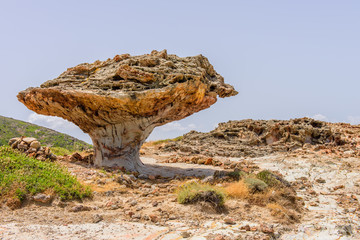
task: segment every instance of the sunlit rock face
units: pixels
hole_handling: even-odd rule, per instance
[[[134,56],[127,54],[117,55],[113,58],[105,61],[96,61],[92,64],[84,63],[68,69],[57,78],[47,81],[39,87],[26,89],[18,94],[19,101],[25,104],[29,109],[41,114],[61,117],[74,123],[91,136],[95,150],[95,164],[101,166],[123,166],[129,170],[147,172],[139,157],[139,150],[142,144],[156,126],[164,125],[169,122],[182,119],[194,113],[209,107],[217,101],[217,97],[229,97],[237,94],[233,87],[224,83],[223,77],[216,72],[206,57],[201,55],[181,58],[175,55],[168,55],[166,50],[159,52],[154,50],[149,54]]]

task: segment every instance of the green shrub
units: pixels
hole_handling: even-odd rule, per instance
[[[273,187],[279,187],[281,184],[281,182],[277,179],[275,174],[274,174],[268,170],[264,170],[260,172],[255,176],[259,179],[266,183],[268,186]]]
[[[239,180],[246,177],[247,176],[249,175],[246,172],[242,171],[234,171],[232,172],[227,173],[227,177],[228,176],[236,180]]]
[[[266,183],[259,179],[253,178],[246,178],[244,181],[252,192],[262,192],[269,186]]]
[[[206,184],[202,184],[195,182],[189,182],[191,183],[186,183],[178,188],[177,193],[177,201],[182,204],[194,203],[203,201],[204,202],[208,202],[214,206],[215,208],[222,207],[224,206],[225,200],[225,193],[223,189],[219,188]]]
[[[28,157],[22,153],[9,147],[2,146],[0,149],[0,198],[14,197],[22,201],[28,196],[34,195],[48,190],[52,191],[64,200],[76,199],[80,199],[91,196],[91,192],[90,188],[82,186],[76,178],[69,173],[66,169],[55,163],[44,161],[40,161],[36,159]]]

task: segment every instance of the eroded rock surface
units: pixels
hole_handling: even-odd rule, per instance
[[[119,55],[105,61],[96,61],[92,64],[84,63],[68,69],[56,79],[48,81],[36,88],[30,88],[18,94],[18,99],[31,110],[41,114],[61,117],[74,123],[91,136],[95,150],[95,165],[123,166],[130,170],[145,171],[144,167],[139,158],[139,148],[154,128],[172,121],[179,120],[201,110],[208,108],[217,101],[217,97],[229,97],[237,94],[233,87],[224,83],[223,77],[217,73],[207,59],[203,55],[181,58],[175,55],[168,55],[166,50],[159,52],[154,50],[152,53],[139,56],[131,56],[127,54]]]
[[[328,149],[353,156],[360,156],[360,126],[353,126],[349,124],[339,123],[329,123],[307,118],[299,118],[301,119],[283,120],[252,120],[230,121],[226,123],[220,123],[216,129],[207,133],[192,131],[184,135],[180,141],[169,142],[159,150],[167,152],[177,151],[184,154],[201,154],[207,156],[246,157],[257,157],[279,152],[290,152],[298,149],[307,147],[319,151]]]

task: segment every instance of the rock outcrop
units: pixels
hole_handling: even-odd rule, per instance
[[[230,121],[226,123],[220,123],[217,128],[207,133],[192,131],[184,135],[180,141],[174,141],[166,144],[159,150],[167,152],[176,151],[180,153],[189,155],[198,154],[208,156],[243,157],[257,157],[279,152],[290,152],[297,149],[307,147],[317,150],[328,148],[332,151],[338,151],[342,153],[348,153],[351,151],[354,155],[360,155],[360,126],[353,126],[349,124],[339,123],[329,123],[307,118],[299,118],[301,119],[283,120],[254,120]]]
[[[45,147],[41,146],[40,142],[35,138],[29,137],[16,137],[18,138],[13,138],[9,140],[9,144],[13,149],[17,149],[23,152],[30,157],[33,157],[39,160],[43,161],[47,159],[52,160],[56,160],[57,156],[52,153],[49,147]]]
[[[69,69],[55,79],[48,81],[36,88],[30,88],[18,94],[18,99],[31,110],[41,114],[61,117],[74,123],[91,136],[95,151],[95,164],[104,166],[122,166],[130,170],[143,172],[148,170],[141,162],[139,156],[139,150],[141,145],[156,126],[164,125],[169,122],[182,119],[194,113],[209,107],[217,101],[217,97],[229,97],[237,94],[233,87],[224,83],[224,79],[214,69],[207,59],[203,55],[181,58],[175,55],[168,55],[166,50],[159,52],[154,50],[149,54],[138,56],[131,56],[127,54],[119,55],[105,61],[96,61],[91,64],[85,63]]]

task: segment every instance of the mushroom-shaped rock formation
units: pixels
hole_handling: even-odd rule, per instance
[[[18,99],[30,109],[40,114],[61,117],[74,123],[92,138],[95,151],[95,164],[99,166],[122,166],[131,171],[148,172],[139,157],[139,150],[142,144],[156,126],[160,126],[173,121],[182,119],[194,113],[209,107],[217,101],[217,96],[222,98],[236,95],[237,93],[232,86],[224,83],[223,77],[216,72],[206,57],[201,55],[181,58],[175,55],[168,55],[166,50],[159,52],[155,50],[148,54],[137,56],[131,56],[127,54],[117,55],[112,59],[104,61],[96,61],[92,64],[84,63],[68,69],[57,78],[47,81],[39,87],[26,89],[18,94]]]

